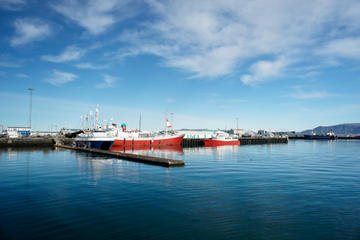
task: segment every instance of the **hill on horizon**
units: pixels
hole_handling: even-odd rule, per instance
[[[302,131],[303,134],[309,134],[313,132],[316,133],[326,133],[330,131],[332,131],[337,135],[360,135],[360,123],[344,123],[346,124],[341,124],[329,126],[320,126],[313,129]]]

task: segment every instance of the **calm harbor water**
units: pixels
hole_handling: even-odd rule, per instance
[[[266,239],[360,239],[360,141],[312,141],[296,140],[286,144],[266,145],[228,146],[215,148],[167,149],[135,150],[139,153],[184,160],[187,166],[176,168],[166,168],[97,156],[65,150],[39,149],[0,149],[0,239]]]

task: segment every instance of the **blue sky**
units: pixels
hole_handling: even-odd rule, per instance
[[[194,1],[180,0],[165,1],[149,0],[92,0],[88,1],[66,0],[53,1],[9,0],[0,0],[0,47],[0,83],[0,124],[7,126],[27,126],[29,116],[29,87],[34,88],[32,122],[33,128],[44,130],[56,127],[80,127],[80,117],[99,105],[102,120],[112,118],[119,123],[126,122],[130,128],[136,129],[140,112],[143,128],[151,130],[161,129],[164,125],[164,112],[173,113],[175,128],[236,128],[236,118],[241,129],[301,130],[323,125],[358,122],[360,118],[360,32],[360,1],[275,0],[271,1],[209,0]]]

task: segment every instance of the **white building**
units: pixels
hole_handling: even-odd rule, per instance
[[[177,130],[178,134],[179,133],[185,134],[184,139],[204,139],[214,137],[216,132],[218,131],[214,130],[201,130],[193,129],[195,130],[187,129],[185,130]]]
[[[29,127],[8,127],[7,130],[8,136],[11,138],[16,138],[24,136],[30,136],[31,132],[31,128]]]
[[[230,129],[229,133],[232,134],[238,135],[239,136],[243,136],[241,135],[246,134],[246,130],[242,129]]]

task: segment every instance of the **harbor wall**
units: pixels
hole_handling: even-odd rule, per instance
[[[239,137],[240,145],[246,145],[265,144],[275,144],[288,143],[288,138],[284,137]],[[181,144],[183,148],[184,147],[199,147],[204,146],[204,142],[203,139],[186,139],[184,138]]]
[[[239,137],[240,145],[246,145],[265,144],[283,144],[281,143],[287,144],[288,142],[288,138],[286,137],[265,137],[267,138],[261,137],[241,137],[240,139]]]
[[[55,142],[56,141],[52,138],[32,138],[28,137],[30,138],[0,138],[0,147],[50,147],[54,146]]]
[[[7,147],[11,148],[15,147],[19,148],[26,147],[52,147],[54,146],[56,142],[67,145],[71,145],[73,143],[73,139],[69,138],[61,138],[41,137],[25,137],[21,138],[0,138],[0,147]]]
[[[0,138],[0,147],[53,147],[57,143],[64,145],[72,145],[74,139],[70,138],[49,138],[33,137],[35,138],[29,137],[23,138]],[[251,137],[246,138],[239,138],[240,144],[241,145],[267,144],[284,143],[288,143],[288,138],[271,138]],[[205,145],[203,139],[183,139],[181,146],[184,147],[201,147]]]

